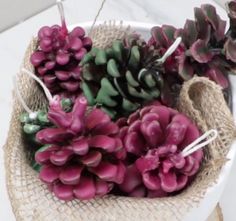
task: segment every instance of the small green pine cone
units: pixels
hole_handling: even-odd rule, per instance
[[[47,112],[41,110],[30,114],[26,112],[22,113],[20,117],[20,121],[22,124],[23,131],[25,135],[28,140],[34,143],[37,143],[35,136],[37,132],[45,127],[50,125],[50,123],[48,119],[47,118]]]

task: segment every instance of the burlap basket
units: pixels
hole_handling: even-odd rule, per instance
[[[208,79],[200,77],[194,77],[193,79],[185,83],[181,91],[178,106],[179,110],[188,115],[201,129],[204,132],[210,129],[217,129],[219,133],[219,137],[205,149],[206,157],[199,172],[191,186],[176,196],[156,199],[122,197],[110,195],[105,197],[87,201],[74,200],[70,202],[59,201],[46,187],[38,178],[38,174],[33,170],[29,164],[30,158],[30,150],[25,148],[23,141],[19,115],[24,111],[14,93],[14,103],[12,116],[9,133],[5,147],[5,164],[7,179],[7,186],[13,210],[17,220],[52,221],[74,220],[89,221],[114,221],[118,220],[127,221],[137,220],[162,221],[181,220],[191,207],[196,206],[204,196],[208,187],[211,186],[219,175],[221,167],[225,163],[227,154],[232,142],[236,135],[236,131],[231,113],[225,101],[220,87]],[[22,73],[19,74],[19,89],[24,99],[33,111],[48,105],[43,94],[34,81]],[[102,47],[109,45],[112,39],[124,37],[129,30],[120,26],[115,26],[110,23],[105,26],[99,26],[92,31],[91,35],[97,46]],[[34,71],[32,66],[29,61],[29,56],[38,44],[34,38],[30,43],[25,55],[23,63],[23,67],[29,70]]]

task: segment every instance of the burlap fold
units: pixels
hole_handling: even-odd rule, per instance
[[[220,87],[206,78],[195,77],[184,84],[180,94],[179,103],[179,110],[188,115],[192,120],[196,122],[203,132],[213,128],[219,130],[219,137],[206,148],[206,158],[197,176],[192,185],[178,195],[171,197],[151,199],[143,198],[133,198],[114,196],[110,195],[105,197],[87,201],[74,200],[70,202],[60,201],[49,192],[46,187],[38,178],[38,174],[29,166],[30,156],[30,150],[26,149],[23,142],[20,122],[19,117],[23,109],[15,96],[12,116],[9,133],[5,147],[5,163],[7,186],[13,210],[17,220],[50,221],[61,221],[65,220],[74,221],[121,221],[141,221],[145,220],[154,221],[164,221],[181,220],[191,207],[196,205],[204,196],[208,187],[214,182],[219,175],[221,166],[224,164],[228,151],[236,134],[232,116],[224,100]],[[42,92],[33,81],[21,72],[19,80],[19,87],[22,95],[29,107],[36,110],[45,106],[47,102]],[[111,25],[109,26],[101,26],[93,30],[92,36],[98,47],[104,47],[110,44],[111,39],[124,37],[127,30],[128,29]],[[29,61],[29,57],[36,46],[36,40],[32,40],[25,54],[23,66],[33,72],[33,68]],[[108,40],[107,33],[113,33]],[[114,35],[113,27],[118,35]]]

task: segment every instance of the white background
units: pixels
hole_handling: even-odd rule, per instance
[[[6,138],[10,118],[11,108],[11,101],[12,79],[13,75],[16,74],[19,69],[25,49],[32,36],[36,34],[38,29],[42,26],[55,24],[60,22],[58,13],[56,7],[52,7],[47,10],[12,28],[0,34],[0,74],[1,78],[0,83],[0,147],[4,145]],[[223,9],[210,0],[155,0],[107,0],[99,19],[104,20],[114,19],[119,20],[138,21],[161,24],[164,23],[174,25],[178,27],[182,27],[186,18],[193,18],[193,7],[198,6],[203,3],[211,3],[215,5],[219,14],[226,19],[227,17]],[[69,24],[91,20],[93,19],[102,1],[99,0],[88,0],[84,1],[74,0],[68,0],[64,3],[67,22]],[[236,161],[234,163],[229,181],[220,202],[223,209],[224,217],[224,221],[235,221],[236,219],[234,218],[236,201]],[[3,155],[3,150],[0,149],[0,221],[11,221],[15,220],[12,213],[5,185],[5,179]],[[30,11],[32,7],[22,5]],[[40,0],[35,0],[31,2],[36,2]],[[11,10],[7,13],[11,14]]]
[[[0,31],[5,30],[5,29],[14,25],[35,14],[36,13],[41,11],[49,6],[50,6],[56,1],[54,0],[42,0],[44,1],[37,0],[31,1],[33,0],[0,0]]]

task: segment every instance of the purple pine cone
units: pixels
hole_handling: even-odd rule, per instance
[[[146,196],[151,197],[159,197],[166,196],[181,190],[187,186],[192,178],[198,172],[203,156],[203,151],[200,149],[186,157],[181,156],[181,152],[187,145],[191,143],[201,135],[198,129],[187,117],[168,107],[156,103],[141,109],[132,114],[128,119],[119,119],[117,123],[120,127],[120,136],[123,141],[125,149],[128,153],[128,158],[135,159],[128,167],[126,173],[125,178],[123,183],[119,185],[121,190],[130,196],[142,197]]]
[[[81,93],[80,86],[80,77],[81,69],[78,65],[81,60],[84,56],[92,47],[92,42],[90,38],[85,36],[85,32],[83,28],[79,27],[75,27],[71,32],[68,32],[67,29],[57,25],[51,27],[45,26],[40,29],[38,33],[38,47],[36,51],[32,54],[30,60],[36,71],[36,75],[40,77],[51,92],[53,94],[58,94],[63,95],[63,97],[75,98]]]
[[[115,183],[119,184],[123,182],[126,168],[122,162],[125,156],[125,151],[118,135],[119,129],[117,125],[111,121],[110,117],[100,109],[95,108],[86,112],[87,102],[84,97],[80,97],[75,100],[73,108],[71,112],[64,112],[60,104],[60,98],[51,104],[48,114],[48,119],[56,126],[53,128],[47,128],[38,132],[36,136],[39,142],[50,145],[48,147],[36,153],[35,158],[37,162],[42,165],[39,177],[45,183],[46,183],[58,198],[64,200],[70,200],[77,198],[82,200],[94,198],[96,196],[102,196],[108,193],[112,188]]]

